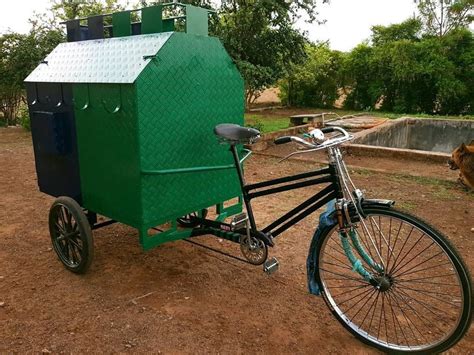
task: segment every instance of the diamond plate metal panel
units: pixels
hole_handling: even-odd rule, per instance
[[[114,38],[64,43],[58,45],[32,73],[26,78],[25,82],[85,83],[133,83],[147,65],[151,61],[142,57],[156,55],[173,33],[157,33],[153,34]]]
[[[89,100],[89,107],[83,110],[76,108],[76,120],[83,206],[88,209],[135,227],[141,227],[141,216],[139,160],[138,128],[135,84],[75,84],[74,89],[74,98],[81,103]],[[117,103],[121,109],[114,113],[112,109]]]
[[[161,170],[187,168],[203,166],[219,166],[233,164],[228,145],[220,145],[212,131],[216,124],[226,122],[243,124],[244,104],[242,78],[218,39],[214,38],[175,33],[157,55],[157,59],[151,62],[137,80],[140,156],[142,170]],[[144,224],[150,226],[240,195],[240,190],[235,169],[194,172],[185,172],[163,175],[143,175],[141,184],[143,219]]]
[[[161,175],[147,175],[144,170],[164,170],[205,166],[212,167],[233,164],[228,145],[219,145],[213,133],[214,125],[225,122],[243,124],[244,103],[242,78],[220,42],[215,38],[178,33],[174,33],[159,51],[155,59],[148,64],[133,84],[74,84],[74,93],[79,155],[84,207],[139,229],[144,247],[151,245],[144,240],[147,228],[172,220],[187,213],[205,208],[240,195],[238,180],[235,169],[228,169],[193,172],[178,172]],[[117,112],[113,107],[121,107]]]

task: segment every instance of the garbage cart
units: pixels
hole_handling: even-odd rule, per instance
[[[178,228],[177,219],[185,224],[187,215],[204,213],[208,207],[216,205],[219,215],[226,216],[242,212],[240,189],[232,158],[226,145],[220,145],[212,133],[214,127],[221,122],[243,124],[244,109],[243,81],[235,65],[218,39],[208,36],[208,9],[173,3],[65,22],[68,42],[59,44],[25,80],[39,188],[42,192],[57,197],[50,211],[50,230],[54,248],[62,262],[73,272],[84,272],[89,267],[93,252],[91,230],[118,221],[138,229],[141,244],[145,250],[165,242],[189,237],[191,230]],[[237,198],[237,202],[226,208],[223,202]],[[98,223],[97,214],[108,217],[107,221]],[[168,224],[167,231],[155,226]]]

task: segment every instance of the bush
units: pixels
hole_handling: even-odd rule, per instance
[[[377,103],[381,104],[381,110],[404,113],[451,114],[468,114],[474,112],[474,40],[473,35],[469,30],[461,29],[449,33],[442,37],[418,37],[404,33],[407,38],[403,38],[390,32],[383,32],[394,36],[393,41],[389,38],[377,39],[372,46],[366,44],[357,46],[345,59],[342,70],[345,86],[350,89],[344,106],[349,109],[364,109],[368,107],[375,107]]]
[[[261,132],[265,131],[264,130],[264,125],[262,121],[257,118],[253,123],[249,123],[245,125],[248,127],[253,128]]]
[[[18,113],[18,120],[21,126],[25,129],[29,131],[31,130],[29,113],[28,108],[26,104],[21,104]]]
[[[283,80],[280,81],[280,98],[285,105],[296,106],[332,107],[338,96],[338,89],[340,86],[338,73],[342,60],[342,53],[330,50],[327,44],[322,44],[318,45],[306,45],[306,51],[307,59],[301,64],[293,65],[288,76]]]

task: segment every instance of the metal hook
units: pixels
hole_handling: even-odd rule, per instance
[[[38,94],[37,83],[34,83],[35,93],[35,99],[29,104],[32,106],[33,106],[39,103],[38,96]]]
[[[89,88],[89,84],[85,84],[87,89],[87,100],[85,104],[81,107],[77,109],[79,110],[85,110],[89,107],[90,101]],[[72,100],[74,105],[76,104],[76,101],[74,96]]]
[[[102,99],[102,103],[104,107],[104,108],[108,113],[113,114],[117,113],[121,109],[122,105],[122,88],[120,84],[119,85],[119,95],[120,103],[116,106],[114,110],[109,110],[107,106],[106,101],[105,99]]]

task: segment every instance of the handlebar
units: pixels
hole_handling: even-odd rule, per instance
[[[335,128],[335,127],[325,127],[320,130],[324,133],[330,133],[335,131]],[[347,133],[346,131],[341,128],[341,130],[342,130]],[[341,127],[337,127],[336,128],[340,128]]]
[[[291,142],[291,136],[281,136],[283,137],[279,137],[274,140],[274,144],[278,145],[283,144],[285,144]]]
[[[293,136],[286,136],[280,137],[274,140],[274,143],[278,145],[285,144],[290,142],[294,142],[306,148],[305,150],[299,151],[292,153],[287,157],[285,159],[295,154],[299,154],[309,152],[325,149],[333,146],[338,145],[353,139],[353,136],[348,133],[345,129],[335,126],[330,127],[326,127],[321,129],[315,129],[310,132],[310,137],[312,138],[312,142],[309,142],[299,137]],[[336,132],[340,133],[340,134],[328,139],[324,138],[324,133],[331,133]]]

